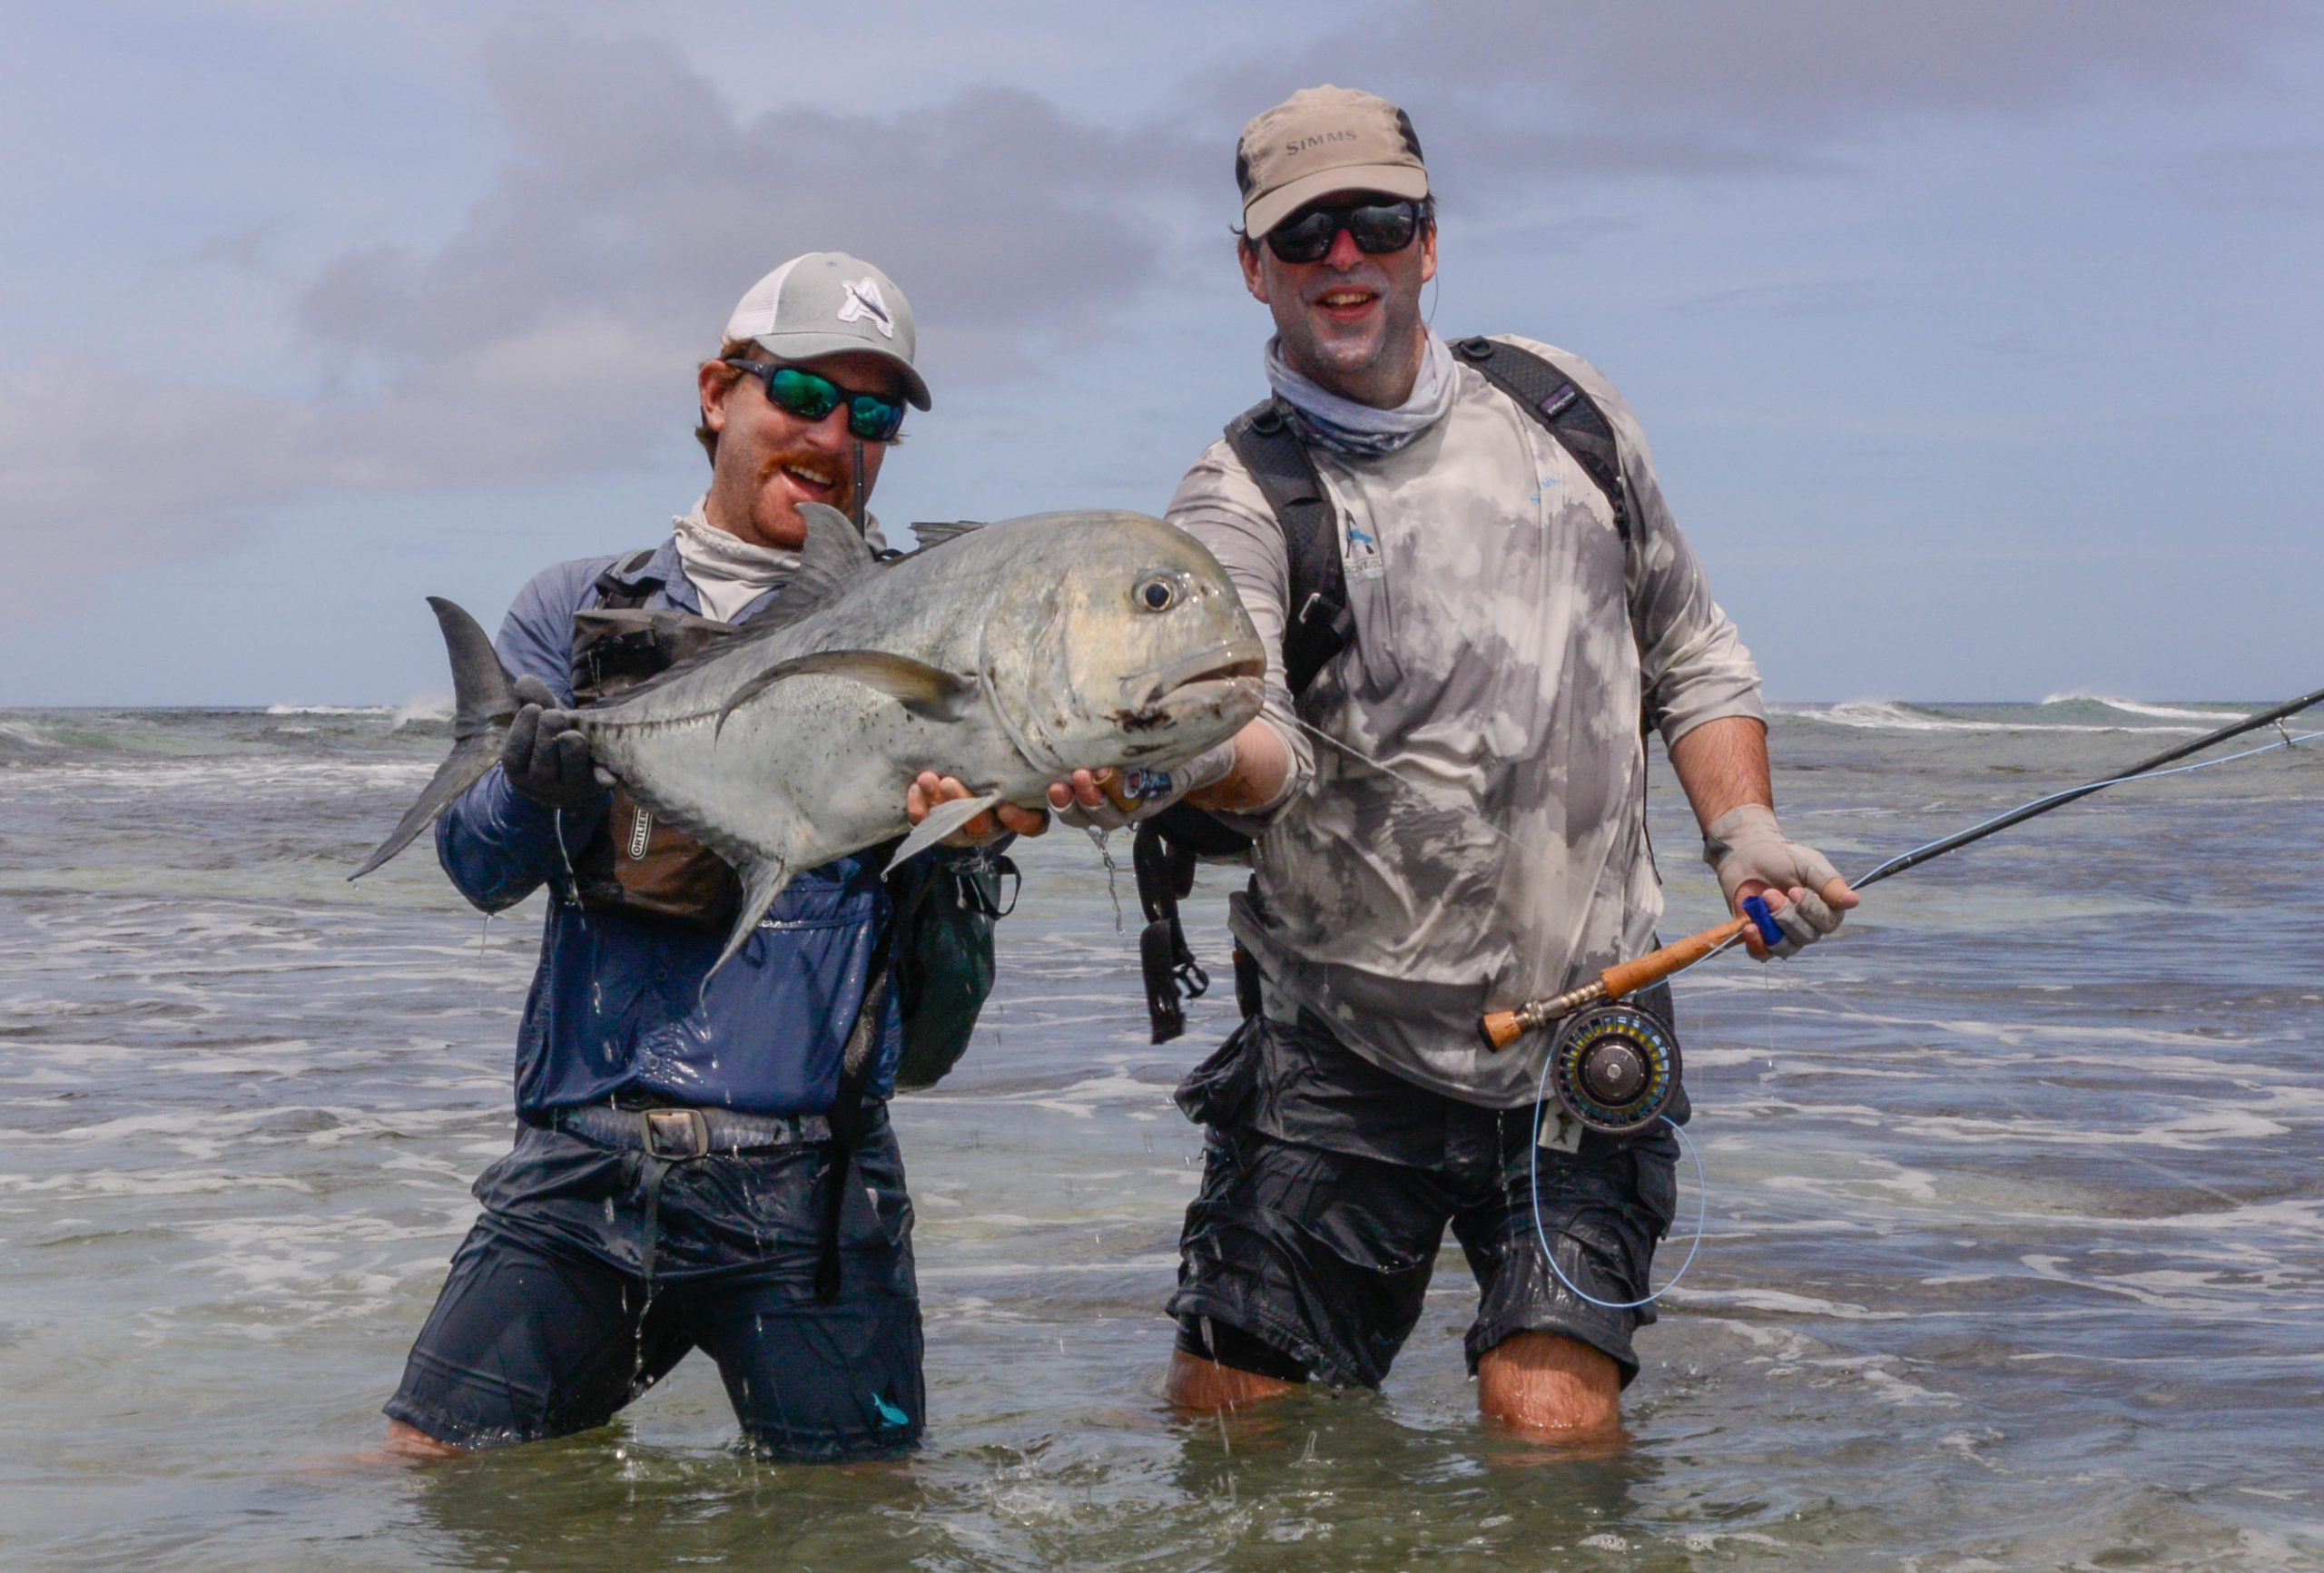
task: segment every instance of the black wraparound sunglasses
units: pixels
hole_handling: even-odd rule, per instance
[[[902,401],[886,396],[844,388],[826,378],[795,366],[731,357],[723,362],[764,380],[768,399],[787,413],[812,422],[825,419],[834,409],[846,406],[849,433],[863,441],[884,442],[894,439],[905,414]]]
[[[1354,202],[1307,204],[1265,232],[1265,243],[1279,260],[1295,264],[1320,261],[1329,251],[1343,228],[1352,236],[1359,251],[1368,255],[1388,254],[1409,247],[1430,215],[1426,200],[1374,200]]]

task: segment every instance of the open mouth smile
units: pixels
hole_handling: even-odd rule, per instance
[[[811,500],[821,500],[839,489],[840,478],[836,472],[794,462],[786,462],[778,467],[778,471],[797,489],[808,495]]]

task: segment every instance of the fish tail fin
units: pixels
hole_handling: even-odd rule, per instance
[[[455,693],[452,751],[402,820],[350,879],[360,879],[398,854],[498,761],[505,735],[518,706],[512,682],[485,631],[464,609],[446,599],[428,597],[439,623],[450,659]]]

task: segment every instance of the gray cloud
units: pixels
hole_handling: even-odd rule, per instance
[[[322,270],[300,302],[300,321],[320,348],[407,398],[503,401],[517,391],[525,360],[546,350],[560,376],[558,401],[621,407],[655,384],[684,389],[689,360],[712,348],[726,309],[757,274],[798,251],[833,247],[867,256],[894,274],[912,299],[940,390],[942,362],[1000,354],[1084,327],[1098,311],[1156,282],[1167,254],[1167,227],[1134,221],[1137,209],[1167,204],[1185,172],[1157,138],[1078,123],[1024,91],[984,88],[904,114],[857,115],[794,103],[743,121],[665,46],[644,41],[605,42],[541,26],[498,37],[488,70],[512,133],[512,152],[459,233],[432,254],[389,247],[346,256]]]
[[[2100,91],[2200,88],[2252,74],[2271,45],[2308,22],[2284,0],[1952,0],[1928,5],[1864,4],[1862,0],[1761,0],[1748,5],[1640,6],[1613,0],[1582,0],[1551,8],[1502,9],[1479,3],[1448,5],[1402,40],[1399,56],[1502,87],[1542,86],[1600,123],[1638,119],[1747,128],[1775,136],[1877,131],[1910,116],[1965,112],[2012,116],[2043,113]]]
[[[2156,96],[2265,84],[2267,51],[2311,22],[2281,0],[1950,1],[1918,5],[1812,0],[1677,7],[1586,0],[1538,8],[1463,2],[1354,13],[1324,35],[1218,64],[1187,51],[1162,67],[1187,81],[1163,123],[1102,125],[1020,87],[974,87],[932,102],[859,113],[801,102],[742,112],[666,44],[532,23],[495,34],[483,62],[507,147],[469,211],[439,244],[398,240],[341,252],[289,286],[300,359],[271,369],[266,392],[140,383],[135,462],[124,458],[119,403],[84,367],[58,365],[0,378],[0,513],[25,567],[83,580],[221,547],[288,503],[325,491],[521,487],[647,463],[691,423],[690,361],[708,349],[729,304],[759,272],[802,249],[837,246],[873,258],[902,281],[923,320],[923,355],[937,392],[999,369],[1101,359],[1109,326],[1129,304],[1217,272],[1219,228],[1234,212],[1228,172],[1240,120],[1300,83],[1330,78],[1371,85],[1411,105],[1449,197],[1519,192],[1512,214],[1575,210],[1572,188],[1657,174],[1730,182],[1818,175],[1856,167],[1873,143],[1940,116],[2024,119],[2121,92]],[[198,262],[246,267],[274,250],[266,230],[224,238]],[[2222,200],[2251,200],[2252,176],[2205,171]],[[2312,168],[2313,149],[2285,149],[2284,173]]]
[[[907,112],[857,115],[797,103],[744,118],[660,42],[593,39],[546,24],[502,32],[487,50],[488,81],[509,133],[508,153],[458,229],[438,247],[385,244],[341,253],[296,289],[292,306],[315,391],[302,398],[214,388],[144,388],[134,466],[109,452],[111,405],[82,369],[58,366],[0,382],[0,513],[34,567],[86,580],[229,545],[286,502],[325,489],[402,490],[523,485],[643,463],[693,423],[692,363],[714,349],[727,310],[752,280],[786,256],[809,249],[845,249],[873,259],[902,282],[922,320],[921,358],[941,400],[948,373],[1029,360],[1165,277],[1194,168],[1169,137],[1078,123],[1025,91],[981,88]]]
[[[1591,0],[1520,7],[1493,0],[1445,0],[1376,13],[1375,25],[1343,26],[1305,52],[1293,73],[1274,61],[1212,77],[1207,95],[1224,113],[1247,116],[1301,84],[1331,79],[1379,91],[1411,108],[1434,163],[1484,186],[1545,180],[1571,184],[1652,174],[1718,178],[1834,172],[1878,138],[1940,117],[2016,121],[2054,113],[2112,93],[2195,93],[2267,80],[2273,54],[2317,25],[2313,13],[2282,0],[1955,0],[1913,5],[1847,0],[1754,0],[1749,4],[1671,5]]]

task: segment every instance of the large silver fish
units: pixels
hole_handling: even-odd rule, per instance
[[[598,762],[646,810],[710,847],[735,868],[744,889],[743,909],[720,960],[732,957],[794,873],[906,833],[905,787],[922,770],[958,776],[977,794],[937,808],[895,855],[908,858],[997,803],[1044,804],[1046,786],[1078,768],[1171,767],[1231,736],[1261,708],[1265,650],[1218,562],[1199,544],[1157,519],[1126,512],[1049,513],[979,527],[921,526],[921,551],[880,565],[842,513],[810,503],[800,568],[769,609],[705,653],[600,704],[569,713]],[[457,605],[430,597],[449,649],[456,694],[453,751],[420,797],[354,878],[393,857],[496,763],[518,702],[485,631]]]

